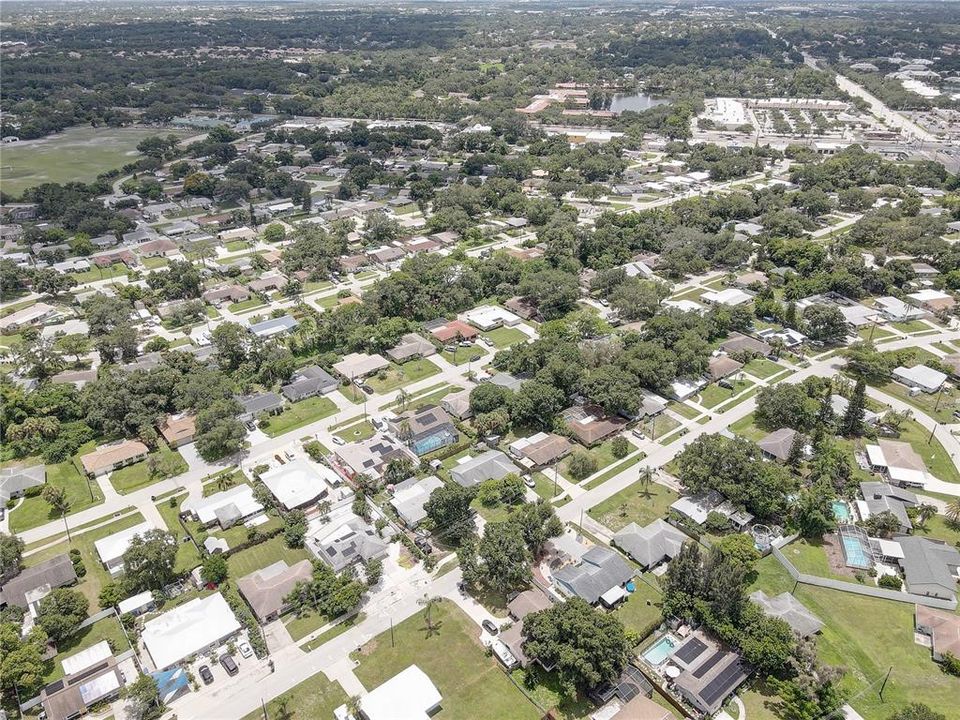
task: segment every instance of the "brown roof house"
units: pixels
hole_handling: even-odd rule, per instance
[[[773,350],[772,346],[765,342],[739,333],[732,333],[728,339],[720,345],[720,349],[730,355],[737,355],[741,354],[767,357],[773,354]]]
[[[794,430],[790,428],[782,428],[770,433],[757,443],[765,458],[785,462],[789,459],[792,448],[799,434]]]
[[[289,567],[285,561],[280,560],[262,569],[238,579],[238,589],[251,608],[260,623],[265,624],[276,619],[288,609],[285,599],[298,582],[310,582],[314,568],[309,560],[302,560]]]
[[[736,373],[743,367],[742,363],[728,356],[718,356],[716,357],[711,357],[708,363],[708,375],[714,383]]]
[[[158,430],[172,449],[192,442],[196,431],[195,422],[196,419],[194,415],[183,413],[180,414],[167,416],[161,423]]]
[[[527,320],[536,320],[540,318],[539,308],[535,303],[518,296],[509,299],[504,303],[504,307],[514,313]]]
[[[149,451],[146,445],[140,441],[130,440],[124,440],[118,442],[100,446],[92,452],[80,457],[80,461],[88,475],[97,476],[111,472],[116,469],[145,459]]]
[[[624,418],[613,416],[607,416],[599,406],[574,406],[562,412],[562,417],[566,426],[579,442],[585,446],[590,447],[619,432],[626,426],[627,422]]]
[[[915,627],[917,632],[930,637],[932,656],[935,661],[941,662],[947,653],[960,658],[960,616],[955,614],[921,605],[915,605]]]

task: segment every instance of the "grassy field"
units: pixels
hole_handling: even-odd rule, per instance
[[[483,335],[493,342],[497,349],[502,349],[517,343],[526,341],[529,337],[526,333],[516,328],[506,327],[500,327],[483,333]]]
[[[112,278],[125,275],[129,272],[126,265],[122,263],[115,263],[109,267],[91,267],[91,269],[81,272],[73,273],[72,276],[78,284],[83,284]]]
[[[360,662],[354,673],[367,689],[376,688],[410,665],[417,664],[430,678],[442,695],[441,709],[433,716],[434,720],[500,720],[505,717],[514,720],[535,720],[542,715],[523,695],[500,670],[495,659],[488,657],[478,641],[479,631],[469,617],[448,601],[443,601],[432,610],[433,632],[428,629],[422,611],[395,626],[393,648],[388,633],[375,637],[352,656]]]
[[[18,195],[26,188],[48,182],[93,181],[99,173],[120,167],[135,160],[140,156],[135,147],[145,137],[158,134],[158,130],[151,128],[94,128],[87,126],[76,126],[51,136],[4,146],[0,188],[3,192]],[[165,135],[176,131],[164,130],[159,133]]]
[[[287,548],[282,536],[276,536],[264,542],[230,556],[228,562],[231,577],[237,579],[257,570],[264,568],[280,560],[285,560],[289,566],[305,559],[311,559],[310,553],[302,548],[296,549]]]
[[[785,369],[783,366],[764,358],[755,358],[745,365],[743,369],[749,374],[761,379],[765,379],[777,374]]]
[[[73,460],[46,466],[46,483],[64,488],[70,505],[70,515],[103,502],[103,494],[95,481],[88,482],[86,477],[80,472]],[[44,524],[53,520],[59,519],[59,515],[51,512],[50,506],[41,496],[23,498],[19,506],[9,514],[9,528],[11,532],[21,532]],[[93,449],[91,445],[86,451]]]
[[[332,718],[335,709],[346,702],[349,698],[339,683],[330,681],[321,671],[266,704],[267,712],[266,718],[262,709],[253,710],[241,720],[265,720],[269,718],[285,718],[285,720],[314,720],[318,718]],[[281,712],[284,705],[286,709],[285,714]]]
[[[652,630],[662,622],[661,603],[661,593],[642,579],[637,579],[635,583],[636,589],[629,597],[626,602],[619,606],[614,612],[628,629],[634,630],[641,635],[640,640],[649,635]],[[650,582],[655,583],[651,578]]]
[[[364,440],[373,436],[376,431],[372,424],[366,420],[350,425],[334,433],[336,435],[341,438],[346,442],[355,442]]]
[[[885,720],[908,703],[920,700],[950,718],[957,707],[957,680],[939,670],[932,661],[928,649],[914,643],[913,634],[914,622],[912,605],[849,594],[823,588],[799,585],[794,595],[826,625],[817,642],[820,658],[829,664],[843,667],[846,672],[842,685],[853,707],[867,720]],[[751,590],[762,589],[770,595],[793,591],[794,582],[773,556],[769,556],[757,563],[758,577]],[[771,712],[775,697],[765,696],[763,687],[743,693],[748,718],[777,717]],[[877,683],[892,666],[892,672],[884,692],[884,703],[880,702],[876,692],[877,685],[868,690],[869,683]]]
[[[440,369],[427,359],[420,358],[398,365],[393,363],[386,371],[385,376],[381,377],[379,373],[369,378],[368,383],[377,393],[385,393],[440,373]]]
[[[76,548],[80,551],[82,560],[87,571],[76,588],[89,600],[91,608],[98,608],[98,597],[101,587],[111,580],[109,573],[104,569],[94,546],[95,541],[106,537],[143,522],[145,518],[138,512],[101,527],[78,534],[74,534],[70,543],[64,541],[38,551],[24,558],[24,565],[31,567],[58,555],[69,552],[70,548]]]
[[[148,455],[148,459],[139,462],[119,469],[110,474],[110,482],[119,494],[126,494],[138,489],[188,471],[188,465],[177,451],[169,448],[164,442],[160,441],[156,450]],[[155,459],[157,469],[152,473],[150,467],[151,458]]]
[[[269,417],[266,425],[261,427],[265,434],[272,437],[291,431],[331,415],[337,411],[337,405],[327,397],[312,397],[301,401],[287,405],[280,414]]]
[[[591,517],[615,532],[632,522],[642,527],[659,518],[666,517],[668,507],[679,497],[673,490],[652,481],[646,489],[638,482],[603,501],[589,510],[588,513]]]
[[[724,401],[729,399],[735,395],[753,386],[752,382],[746,380],[742,381],[738,381],[733,382],[734,389],[732,390],[722,387],[717,384],[709,384],[700,394],[700,404],[707,408],[712,408]]]

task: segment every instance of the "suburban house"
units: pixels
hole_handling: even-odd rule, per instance
[[[413,529],[427,516],[424,506],[433,491],[444,484],[440,478],[432,475],[424,478],[412,477],[394,486],[392,492],[390,503],[399,517],[407,527]]]
[[[279,394],[272,392],[265,392],[236,397],[242,408],[242,413],[238,416],[241,421],[247,423],[257,420],[260,416],[274,414],[280,411],[284,406],[284,399]]]
[[[947,379],[947,375],[921,364],[911,367],[900,366],[894,369],[891,374],[894,380],[911,388],[917,388],[926,393],[934,393],[940,390],[943,384]]]
[[[442,696],[428,676],[417,665],[411,665],[359,699],[360,717],[364,720],[426,720],[435,714],[440,709]],[[334,711],[335,720],[349,720],[353,717],[348,711],[346,705],[342,705]]]
[[[298,458],[260,474],[260,479],[283,508],[290,510],[307,507],[328,495],[330,490],[338,486],[341,480],[338,474],[325,465],[314,463],[302,458]]]
[[[186,413],[174,415],[169,415],[160,423],[159,430],[170,448],[175,448],[189,443],[193,441],[196,430],[195,424],[196,416]]]
[[[669,658],[681,671],[674,681],[675,686],[685,700],[706,714],[712,715],[718,711],[726,700],[749,676],[748,666],[736,652],[723,649],[720,644],[701,630],[695,630],[680,644]]]
[[[405,458],[414,463],[418,460],[414,454],[401,443],[383,434],[378,434],[366,440],[341,446],[335,450],[332,460],[343,475],[350,480],[359,474],[364,473],[376,478],[381,477],[383,471],[392,460]]]
[[[948,653],[956,657],[960,657],[960,615],[917,604],[915,608],[915,628],[917,632],[930,637],[932,657],[936,662],[942,662]]]
[[[333,364],[333,369],[343,377],[352,381],[357,378],[363,378],[386,369],[390,366],[389,361],[379,355],[372,355],[360,353],[353,353],[346,355],[340,362]]]
[[[517,315],[503,308],[496,306],[481,306],[465,312],[462,316],[463,320],[482,331],[489,331],[504,326],[513,326],[522,322],[522,319]]]
[[[270,565],[240,578],[237,582],[238,590],[253,612],[259,623],[264,624],[276,619],[289,609],[284,600],[290,593],[298,582],[308,582],[312,579],[313,567],[309,560],[302,560],[290,566],[282,559]]]
[[[442,343],[446,343],[452,341],[473,341],[479,334],[475,328],[468,324],[459,320],[453,320],[430,330],[431,334]]]
[[[224,491],[205,497],[187,500],[182,507],[182,513],[191,516],[203,526],[207,527],[218,525],[224,530],[264,511],[264,507],[255,499],[252,487],[244,482]]]
[[[749,356],[770,357],[773,353],[773,347],[767,343],[740,333],[734,331],[719,347],[720,350],[731,356],[737,356],[742,355]]]
[[[202,297],[205,302],[218,306],[227,301],[234,303],[241,302],[249,299],[251,295],[250,291],[243,287],[238,285],[228,285],[211,289],[203,293]]]
[[[46,473],[44,464],[30,466],[16,465],[0,469],[0,505],[5,505],[10,499],[22,496],[27,489],[43,485],[46,481]]]
[[[206,597],[197,598],[170,610],[146,622],[141,633],[141,641],[156,670],[167,669],[193,656],[205,654],[237,636],[242,628],[222,594],[218,592]]]
[[[907,294],[907,299],[910,304],[930,313],[936,314],[943,312],[949,312],[953,310],[957,303],[953,296],[939,290],[926,288],[919,291]]]
[[[908,304],[897,298],[890,296],[880,297],[875,300],[875,307],[880,310],[884,317],[893,322],[905,322],[918,319],[927,316],[927,311]]]
[[[148,520],[95,541],[94,545],[103,566],[113,576],[120,574],[123,570],[123,556],[135,537],[144,535],[155,528]]]
[[[395,362],[402,363],[417,358],[430,356],[436,353],[436,348],[434,344],[425,338],[416,333],[407,333],[401,337],[400,342],[385,353]]]
[[[459,433],[450,417],[440,406],[428,405],[415,410],[406,412],[388,422],[391,432],[415,454],[421,456],[457,442]]]
[[[730,287],[722,290],[705,292],[701,295],[700,300],[705,303],[713,305],[723,305],[729,307],[734,307],[743,304],[752,300],[752,295],[739,289]]]
[[[142,592],[122,600],[116,605],[117,610],[120,615],[129,614],[136,616],[155,610],[156,604],[153,592],[148,589]]]
[[[468,459],[455,465],[450,471],[451,478],[463,487],[473,487],[489,479],[499,479],[518,470],[503,452],[496,450],[489,450],[479,455]]]
[[[608,607],[613,607],[626,598],[625,584],[633,578],[635,572],[617,552],[602,546],[594,546],[584,553],[578,564],[568,564],[553,573],[554,584],[564,595],[580,597],[591,605],[601,602]]]
[[[39,695],[47,720],[65,720],[83,715],[93,706],[105,703],[119,696],[124,683],[124,678],[108,642],[104,640],[62,660],[64,676],[43,689]]]
[[[775,596],[768,596],[763,590],[758,590],[750,595],[750,599],[761,607],[764,613],[770,617],[778,618],[786,622],[792,630],[802,637],[807,637],[819,633],[824,623],[805,607],[795,596],[787,591]]]
[[[470,405],[470,398],[471,390],[468,389],[446,395],[441,400],[440,405],[448,414],[460,420],[464,420],[472,417],[472,411]]]
[[[608,415],[598,406],[590,406],[574,406],[564,410],[561,417],[565,425],[579,442],[586,447],[591,447],[616,434],[625,428],[628,420],[617,416]]]
[[[527,469],[535,469],[551,465],[559,461],[571,451],[572,445],[568,439],[562,436],[550,433],[540,432],[529,437],[520,439],[510,444],[508,451],[516,460],[518,464]]]
[[[843,395],[833,394],[831,397],[831,408],[835,418],[839,419],[843,418],[846,413],[849,406],[849,401]],[[863,422],[867,425],[873,426],[879,422],[881,416],[877,413],[864,409]]]
[[[797,431],[790,428],[782,428],[768,434],[756,443],[765,459],[785,462],[789,460],[793,447],[801,436]],[[805,456],[808,448],[804,447],[800,452]]]
[[[124,440],[117,442],[100,446],[95,450],[79,458],[87,474],[94,477],[108,473],[118,468],[132,464],[145,459],[150,451],[144,443],[134,440]]]
[[[864,499],[856,501],[858,513],[861,519],[865,520],[872,516],[885,512],[893,514],[900,523],[898,531],[905,534],[911,531],[913,526],[906,508],[917,506],[918,502],[917,496],[909,490],[883,482],[868,481],[860,483],[860,489]]]
[[[713,383],[724,379],[736,373],[743,367],[744,364],[726,355],[719,355],[721,356],[711,357],[708,362],[708,376]]]
[[[60,313],[56,308],[43,302],[38,302],[0,318],[0,332],[11,333],[23,328],[51,320]]]
[[[297,327],[299,323],[296,319],[288,315],[285,315],[278,318],[273,318],[248,325],[249,332],[258,337],[263,338],[268,338],[287,333],[291,331]]]
[[[21,608],[29,612],[32,617],[36,617],[40,600],[54,589],[73,585],[78,579],[72,562],[68,554],[63,553],[23,570],[0,586],[0,608],[14,606]]]
[[[903,557],[898,559],[904,574],[907,591],[914,594],[949,600],[956,600],[957,583],[960,578],[960,550],[943,542],[922,537],[905,536],[896,538]]]
[[[323,395],[336,390],[339,386],[339,382],[323,369],[316,365],[309,365],[295,372],[290,383],[281,387],[282,394],[290,401],[294,402],[318,395]]]
[[[632,522],[620,530],[612,539],[612,544],[619,548],[645,570],[650,570],[664,562],[669,562],[679,553],[682,546],[691,539],[678,529],[662,519],[658,518],[643,528]]]
[[[374,527],[359,517],[354,517],[331,530],[326,530],[323,537],[309,537],[305,545],[314,555],[338,573],[357,563],[365,563],[371,560],[383,558],[387,553],[389,545],[387,541],[381,538]]]
[[[753,515],[743,510],[737,509],[730,501],[725,499],[719,492],[713,490],[694,495],[680,497],[670,505],[670,510],[688,519],[698,526],[703,525],[711,513],[717,513],[724,516],[734,529],[743,530],[753,519]]]

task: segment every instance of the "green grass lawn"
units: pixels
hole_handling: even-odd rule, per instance
[[[257,297],[252,297],[247,300],[233,303],[228,306],[228,310],[234,314],[252,310],[256,308],[259,308],[264,306],[263,302]]]
[[[701,413],[700,411],[682,402],[671,401],[667,404],[668,409],[687,419],[696,419]]]
[[[646,489],[638,481],[593,507],[587,512],[590,516],[614,532],[633,522],[642,527],[656,519],[666,517],[669,506],[679,497],[673,490],[652,481]]]
[[[284,625],[291,637],[295,642],[324,626],[330,621],[323,615],[314,611],[311,611],[299,617],[295,614],[290,614],[284,618]]]
[[[111,580],[109,573],[104,569],[94,546],[95,541],[106,537],[143,522],[145,518],[137,512],[98,528],[78,534],[73,534],[71,542],[64,541],[37,551],[24,558],[24,564],[28,567],[33,566],[76,548],[80,551],[82,560],[87,571],[76,588],[88,599],[91,608],[97,608],[100,589]]]
[[[777,363],[765,358],[755,358],[745,365],[743,369],[749,374],[760,379],[765,379],[782,372],[785,368]]]
[[[269,417],[266,425],[260,427],[268,437],[274,437],[302,427],[313,422],[329,416],[337,412],[337,405],[327,397],[312,397],[301,401],[287,405],[280,414]]]
[[[246,715],[242,720],[266,720],[266,718],[283,718],[287,720],[315,720],[321,718],[332,718],[335,709],[348,701],[349,697],[338,682],[328,680],[324,672],[319,672],[285,692],[280,696],[266,703],[267,715],[259,708]],[[281,698],[286,701],[286,714],[281,714]]]
[[[382,375],[379,373],[369,378],[367,382],[377,393],[386,393],[409,384],[419,381],[439,373],[441,369],[427,359],[423,358],[409,361],[400,365],[392,364]]]
[[[0,310],[0,318],[5,317],[19,311],[35,305],[38,301],[37,299],[29,299],[26,300],[10,304]]]
[[[936,393],[930,394],[922,392],[915,396],[911,396],[909,388],[897,382],[890,382],[878,388],[882,391],[914,407],[940,423],[951,424],[958,421],[952,416],[954,412],[960,408],[960,391],[955,387],[945,388],[942,393]]]
[[[734,389],[732,390],[722,387],[716,383],[712,383],[705,388],[700,394],[700,404],[707,408],[712,408],[724,401],[729,399],[735,395],[753,386],[752,381],[742,380],[738,380],[733,383]]]
[[[647,456],[641,452],[610,467],[604,472],[591,479],[584,487],[588,490],[592,489],[602,484],[617,475],[641,462]]]
[[[566,697],[555,673],[547,673],[538,666],[531,665],[524,669],[519,668],[511,672],[511,677],[515,683],[528,698],[539,707],[550,712],[548,717],[558,720],[582,720],[588,717],[595,708],[590,700],[584,697],[578,697],[572,700]]]
[[[529,339],[528,335],[522,331],[514,327],[501,327],[482,333],[482,335],[492,341],[497,349],[502,349],[520,342],[524,342]]]
[[[86,476],[79,470],[74,462],[70,461],[46,466],[46,483],[65,488],[70,507],[69,515],[99,504],[104,500],[102,492],[96,482],[92,480],[88,482]],[[9,530],[15,533],[24,531],[58,519],[60,514],[52,513],[48,504],[41,496],[23,498],[18,507],[9,514]],[[82,452],[89,452],[95,445],[81,447]]]
[[[531,476],[535,484],[534,490],[538,496],[548,501],[564,490],[557,484],[555,485],[553,469],[551,469],[544,472],[536,472]]]
[[[750,413],[729,426],[730,431],[755,442],[765,437],[768,433],[754,424],[754,414]]]
[[[248,242],[241,240],[237,240],[225,243],[225,248],[228,253],[234,253],[241,252],[250,248],[251,246]]]
[[[918,320],[911,320],[913,321],[899,322],[893,322],[889,325],[903,333],[910,334],[914,333],[927,332],[935,329],[925,322]]]
[[[147,258],[142,258],[141,262],[146,269],[151,270],[165,267],[169,264],[169,260],[165,257],[149,257]]]
[[[193,542],[182,542],[188,533],[180,523],[178,517],[181,505],[188,497],[186,492],[157,503],[156,506],[163,519],[168,531],[176,535],[179,543],[176,559],[176,572],[181,573],[189,572],[202,563],[202,558],[198,549]]]
[[[453,364],[458,366],[473,362],[484,362],[487,356],[487,352],[478,344],[468,348],[464,347],[458,347],[455,354],[444,350],[439,353],[444,359]]]
[[[128,270],[127,266],[122,263],[116,263],[108,268],[92,267],[88,270],[83,272],[73,273],[72,276],[79,285],[102,280],[109,279],[127,274]]]
[[[322,633],[312,640],[305,643],[300,647],[306,652],[309,652],[326,643],[364,621],[367,616],[363,613],[359,613],[339,623]]]
[[[878,342],[885,339],[897,337],[896,333],[892,332],[889,330],[873,326],[859,329],[857,336],[862,340],[867,341]]]
[[[116,616],[111,616],[100,620],[78,631],[57,646],[57,655],[45,663],[45,674],[44,681],[49,684],[64,676],[62,661],[102,641],[107,641],[115,654],[121,654],[130,648],[130,644]],[[94,613],[97,608],[91,607],[89,612]]]
[[[596,446],[585,451],[596,460],[597,464],[595,473],[611,465],[617,459],[613,456],[612,447],[612,440],[607,440]],[[577,482],[583,478],[574,478],[569,469],[570,463],[575,453],[584,452],[583,448],[576,448],[560,462],[559,467],[561,475],[572,482]]]
[[[666,413],[660,413],[651,421],[642,422],[638,427],[650,438],[656,440],[676,429],[682,423]]]
[[[183,473],[189,470],[187,464],[176,450],[171,449],[163,442],[159,440],[157,450],[149,454],[148,459],[139,462],[119,469],[110,474],[110,482],[119,494],[125,494],[160,481]],[[155,459],[156,469],[152,473],[150,467],[151,459]]]
[[[836,573],[831,569],[823,543],[800,539],[783,548],[783,553],[799,572],[820,577],[832,578],[844,581],[854,581],[851,575]]]
[[[301,548],[293,549],[287,548],[282,536],[276,536],[264,542],[232,555],[228,559],[230,575],[233,579],[238,579],[250,573],[268,566],[280,560],[286,561],[288,565],[292,565],[301,560],[308,559],[312,557],[306,550]]]
[[[377,431],[369,421],[362,421],[361,422],[350,425],[333,433],[347,442],[355,442],[364,440],[373,436]]]
[[[928,469],[935,477],[946,482],[960,483],[960,473],[949,454],[935,437],[931,439],[930,432],[915,421],[909,420],[901,423],[899,440],[908,442],[924,461]]]
[[[438,405],[443,398],[449,394],[459,392],[462,388],[455,386],[445,386],[440,389],[418,396],[408,401],[405,406],[406,410],[417,410],[422,407],[429,405]],[[398,408],[398,404],[395,400],[380,409],[391,409]]]
[[[479,629],[470,618],[449,601],[443,601],[432,609],[433,632],[428,629],[422,611],[395,626],[393,647],[388,632],[374,638],[351,656],[360,662],[354,673],[367,689],[376,688],[410,665],[415,664],[426,673],[442,695],[441,709],[433,716],[434,720],[537,720],[542,714],[500,670],[496,660],[488,656],[478,641]]]
[[[660,591],[655,587],[656,583],[652,577],[648,576],[649,583],[642,578],[635,579],[636,591],[630,594],[627,600],[614,611],[626,628],[630,629],[640,634],[639,640],[644,640],[663,620],[661,609],[662,600]]]

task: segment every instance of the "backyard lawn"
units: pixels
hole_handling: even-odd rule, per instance
[[[73,534],[71,543],[64,541],[40,550],[24,558],[24,563],[28,568],[67,552],[72,548],[78,549],[87,572],[77,585],[77,589],[89,600],[91,609],[98,607],[98,596],[102,586],[111,581],[109,573],[104,569],[94,546],[94,542],[145,521],[141,513],[137,512],[103,526],[78,534]]]
[[[230,556],[227,560],[231,577],[237,579],[268,566],[280,560],[286,561],[288,565],[292,565],[301,560],[313,558],[308,551],[302,548],[294,549],[287,548],[281,534],[264,542]]]
[[[62,660],[80,652],[102,641],[107,641],[115,654],[121,654],[131,647],[117,617],[114,615],[100,620],[78,631],[57,646],[57,655],[45,663],[45,682],[49,684],[64,676],[62,665]],[[90,612],[94,612],[95,608],[91,607]]]
[[[306,425],[331,415],[337,412],[337,405],[327,397],[313,397],[287,405],[283,411],[277,415],[268,418],[265,425],[261,425],[261,428],[267,436],[274,437]]]
[[[332,718],[335,709],[349,700],[348,696],[339,683],[328,680],[322,671],[317,673],[276,698],[266,703],[267,715],[259,708],[246,715],[242,720],[266,720],[266,718],[285,718],[285,720],[314,720],[318,718]],[[285,706],[286,712],[281,713]]]
[[[768,359],[762,358],[755,358],[745,365],[743,370],[757,378],[764,379],[768,378],[786,369],[781,365]]]
[[[632,522],[642,527],[659,518],[666,517],[669,506],[679,497],[673,490],[655,482],[650,482],[646,488],[638,481],[590,509],[588,513],[591,517],[615,532]]]
[[[723,387],[713,382],[705,388],[700,394],[700,404],[707,408],[712,408],[724,401],[729,399],[735,395],[753,386],[752,382],[745,380],[739,380],[732,383],[735,389],[731,390]]]
[[[157,450],[149,454],[147,459],[114,471],[110,475],[110,482],[119,494],[125,494],[160,481],[183,473],[188,470],[187,464],[176,450],[170,449],[163,441],[159,441]],[[151,470],[151,463],[155,463],[155,468]]]
[[[71,459],[65,462],[46,466],[46,483],[65,488],[70,507],[69,515],[101,503],[104,499],[101,490],[95,481],[88,481]],[[53,520],[59,519],[59,515],[51,512],[50,506],[41,496],[23,498],[15,510],[11,511],[9,517],[9,528],[11,532],[21,532],[44,524]],[[91,444],[80,449],[84,452],[89,452],[95,446]]]
[[[649,583],[642,578],[635,579],[636,591],[630,594],[627,600],[617,608],[614,613],[623,623],[625,627],[640,634],[639,641],[648,636],[662,621],[661,604],[662,599],[660,591],[651,585],[656,581],[650,576]]]
[[[799,572],[804,574],[836,579],[849,582],[856,582],[851,574],[838,573],[831,569],[828,557],[822,542],[799,539],[791,543],[783,548],[783,553]]]
[[[483,335],[493,342],[497,349],[502,349],[520,342],[524,342],[529,339],[528,335],[522,331],[514,327],[501,327],[488,331],[484,332]]]
[[[433,631],[427,627],[423,611],[394,626],[394,643],[392,648],[389,631],[373,639],[351,656],[360,662],[354,673],[368,690],[377,687],[412,664],[418,665],[437,687],[443,699],[440,711],[433,716],[434,720],[500,720],[505,717],[514,720],[535,720],[543,715],[502,672],[495,659],[488,657],[478,640],[479,630],[470,618],[449,601],[444,600],[432,610]]]
[[[394,364],[384,371],[383,376],[379,373],[369,378],[367,382],[377,393],[386,393],[408,384],[413,383],[439,373],[441,369],[427,359],[422,358],[409,361],[400,365]]]

